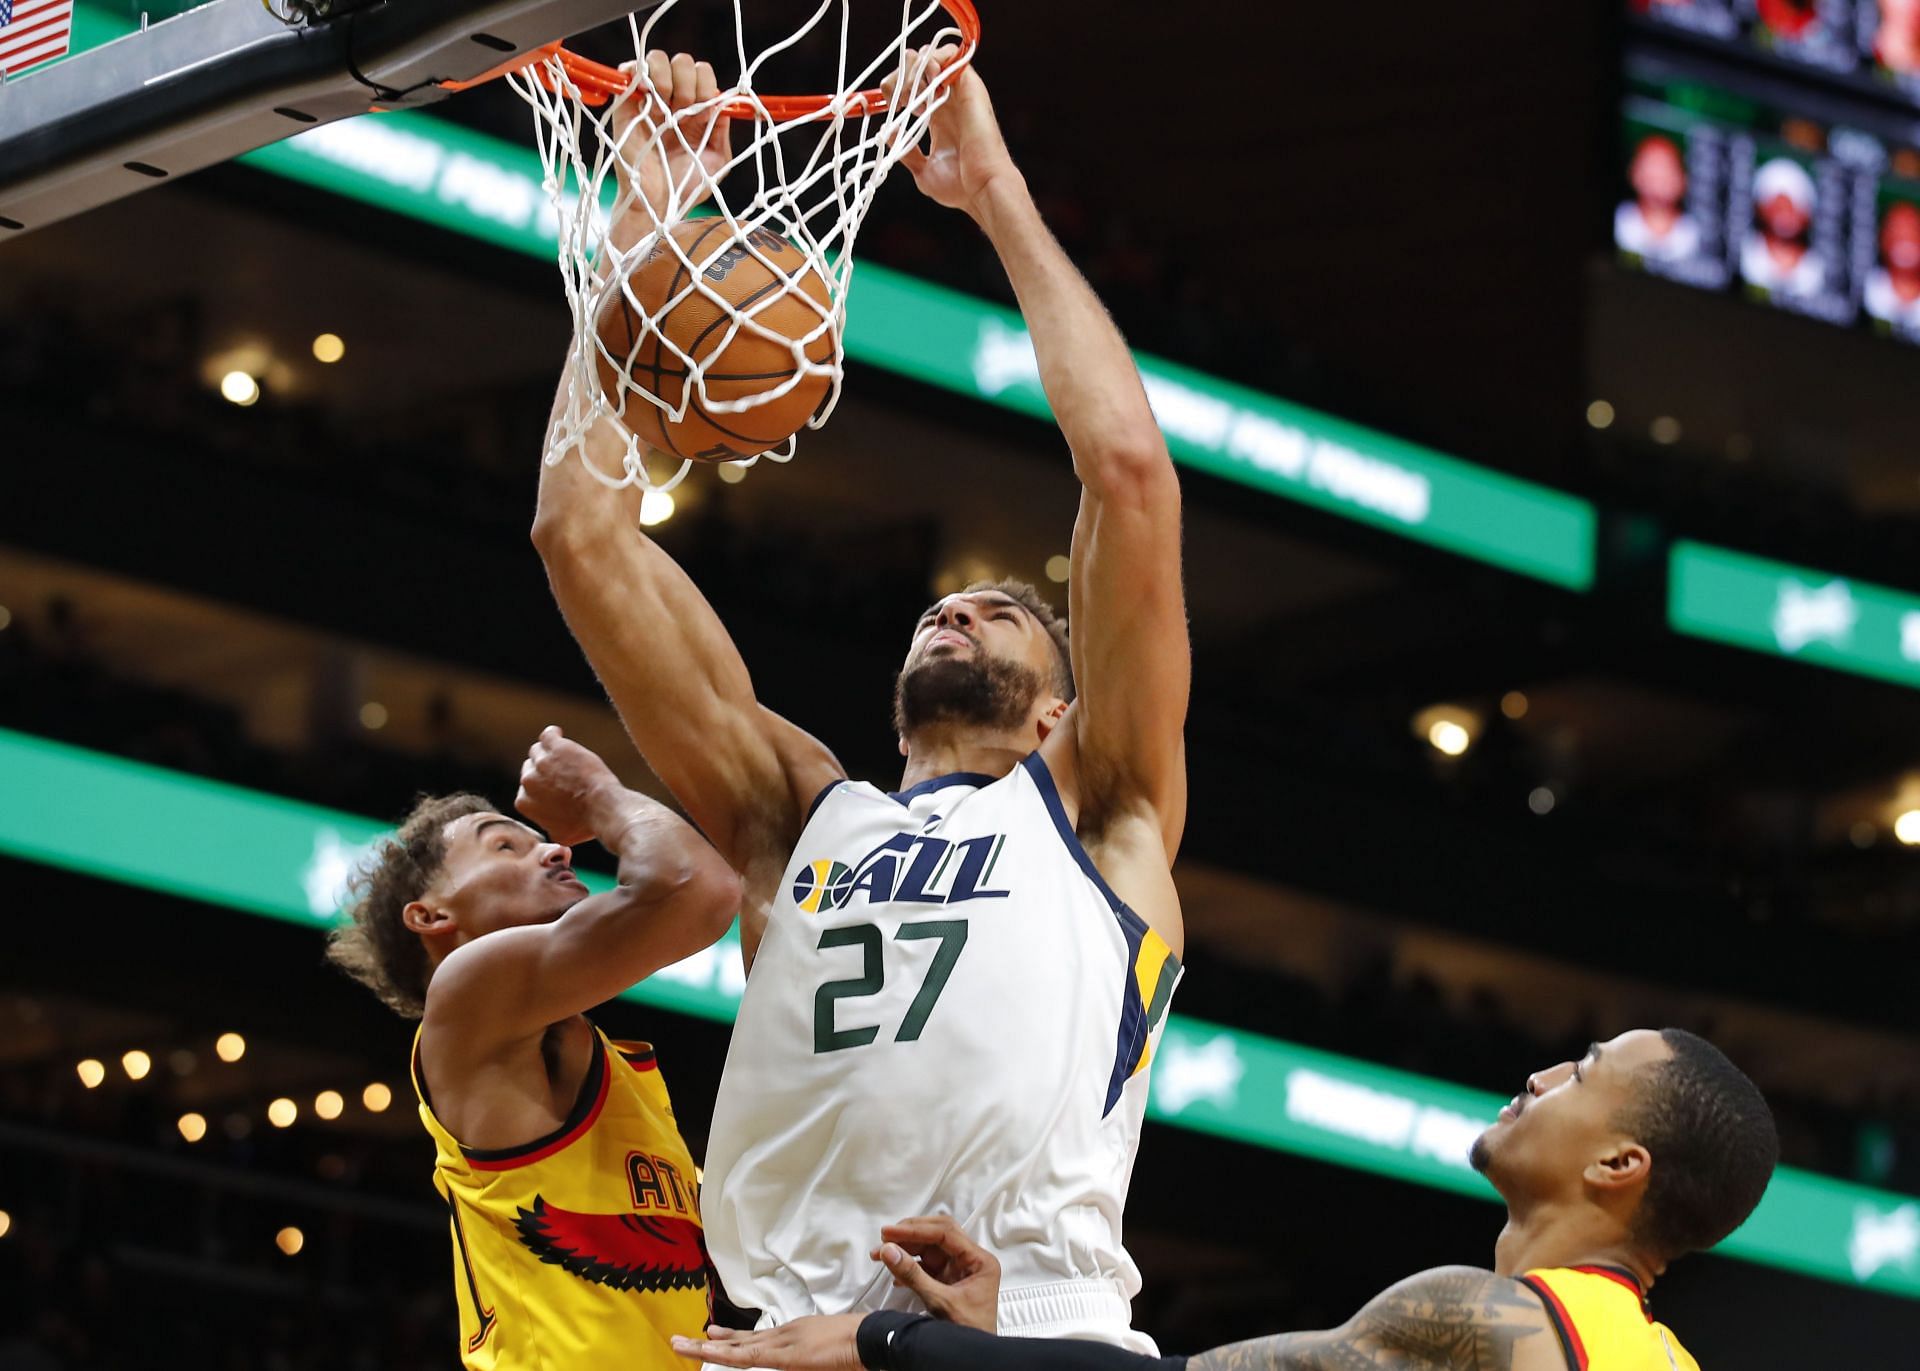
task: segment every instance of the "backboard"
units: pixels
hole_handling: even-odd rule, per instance
[[[72,7],[72,55],[36,64],[0,84],[0,241],[279,140],[302,129],[363,113],[432,103],[449,95],[442,83],[470,80],[520,53],[650,7],[652,0],[296,0],[213,0],[185,7],[175,0],[166,18],[129,8],[133,0],[56,0]]]

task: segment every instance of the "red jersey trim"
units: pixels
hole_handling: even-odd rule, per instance
[[[1558,1297],[1546,1283],[1531,1276],[1520,1276],[1519,1280],[1535,1292],[1542,1300],[1559,1337],[1571,1371],[1588,1371],[1588,1358],[1577,1329]]]
[[[1588,1274],[1603,1277],[1616,1283],[1629,1290],[1640,1304],[1641,1311],[1650,1324],[1652,1321],[1651,1311],[1646,1307],[1646,1295],[1637,1278],[1629,1272],[1619,1268],[1597,1265],[1582,1265],[1570,1269]]]
[[[482,1149],[459,1146],[464,1157],[476,1170],[499,1171],[529,1165],[555,1154],[585,1134],[597,1119],[606,1101],[611,1080],[603,1038],[595,1031],[592,1061],[573,1110],[556,1131],[519,1147],[500,1149]]]

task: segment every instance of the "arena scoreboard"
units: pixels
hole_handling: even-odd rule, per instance
[[[1619,261],[1630,269],[1911,345],[1920,345],[1920,47],[1909,71],[1904,48],[1880,41],[1888,31],[1879,10],[1910,12],[1920,24],[1920,0],[1839,0],[1801,6],[1782,0],[1696,0],[1689,4],[1633,0],[1636,36],[1626,50],[1611,236]],[[1788,11],[1806,11],[1806,23],[1787,24]]]

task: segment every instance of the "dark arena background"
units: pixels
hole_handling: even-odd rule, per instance
[[[1047,219],[1129,336],[1182,474],[1194,656],[1188,833],[1178,868],[1189,964],[1159,1056],[1126,1228],[1146,1281],[1134,1318],[1170,1352],[1341,1320],[1379,1288],[1424,1265],[1489,1262],[1500,1213],[1464,1150],[1524,1077],[1628,1026],[1675,1024],[1712,1036],[1760,1083],[1779,1117],[1784,1163],[1761,1210],[1724,1249],[1661,1279],[1656,1307],[1708,1368],[1913,1368],[1920,1332],[1920,94],[1896,4],[1607,3],[983,4],[980,68]],[[456,1365],[447,1229],[405,1069],[411,1029],[321,961],[346,872],[419,791],[474,788],[507,804],[528,743],[555,722],[658,794],[560,620],[528,536],[543,426],[569,333],[524,106],[495,87],[422,109],[344,120],[0,242],[0,1368],[406,1368]],[[834,745],[856,778],[897,779],[888,686],[925,602],[982,575],[1014,574],[1062,599],[1076,487],[996,259],[966,219],[930,206],[896,173],[859,238],[844,402],[789,466],[701,470],[645,516],[736,633],[763,700]],[[741,981],[732,940],[599,1011],[610,1032],[654,1041],[699,1158]],[[0,216],[33,87],[62,70],[35,57],[0,83]],[[130,0],[75,0],[71,44],[81,51],[141,26]]]

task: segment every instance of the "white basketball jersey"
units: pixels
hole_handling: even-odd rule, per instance
[[[1093,1338],[1151,1349],[1127,1324],[1140,1275],[1121,1243],[1122,1213],[1146,1102],[1147,1064],[1181,968],[1165,942],[1111,892],[1074,835],[1047,767],[1036,752],[1003,778],[963,773],[932,779],[896,795],[861,782],[839,781],[816,800],[776,898],[744,992],[716,1105],[703,1185],[702,1211],[710,1254],[732,1300],[763,1311],[763,1326],[806,1314],[916,1307],[868,1255],[885,1223],[919,1214],[950,1213],[1003,1263],[1002,1331]]]

